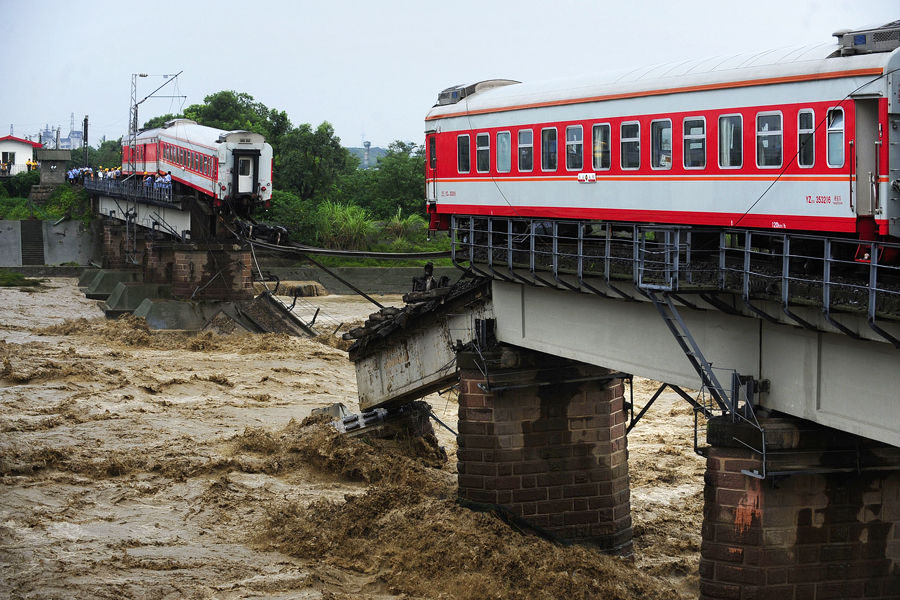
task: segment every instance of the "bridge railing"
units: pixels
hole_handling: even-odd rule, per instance
[[[864,314],[870,327],[890,343],[900,346],[900,342],[877,323],[883,318],[900,319],[900,244],[741,229],[713,230],[670,225],[548,220],[520,218],[454,216],[452,223],[452,252],[455,263],[465,262],[476,272],[503,280],[632,298],[649,290],[683,294],[727,294],[738,296],[749,310],[772,321],[784,321],[783,314],[801,326],[816,330],[818,326],[798,314],[797,306],[819,307],[829,323],[845,334],[859,336],[840,321],[839,313]],[[780,315],[770,314],[772,303],[780,304]]]
[[[139,179],[85,179],[84,187],[90,191],[103,194],[112,197],[116,197],[160,203],[171,203],[175,201],[170,183],[163,185],[152,183],[146,184]]]

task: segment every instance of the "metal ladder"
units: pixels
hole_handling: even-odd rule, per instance
[[[701,379],[702,387],[706,389],[722,414],[730,416],[733,422],[741,421],[751,426],[759,432],[760,439],[758,448],[738,438],[733,438],[749,449],[761,455],[762,471],[742,469],[743,474],[756,478],[765,479],[767,475],[767,454],[765,429],[760,425],[752,406],[758,383],[750,377],[744,377],[732,369],[732,379],[730,392],[724,388],[715,374],[712,366],[703,354],[668,293],[650,289],[642,289],[651,301],[687,358]],[[698,422],[695,409],[695,451],[697,451]],[[701,410],[707,418],[713,416],[711,410]],[[744,401],[741,406],[742,392]]]
[[[694,369],[701,378],[701,383],[709,392],[719,409],[725,412],[734,412],[734,400],[721,384],[714,372],[711,365],[706,359],[668,294],[649,289],[643,289],[645,293],[651,301]]]

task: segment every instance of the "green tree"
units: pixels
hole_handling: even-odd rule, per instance
[[[320,201],[337,195],[337,184],[341,176],[356,169],[357,162],[341,144],[330,123],[324,122],[314,130],[309,124],[302,124],[286,133],[281,142],[279,152],[275,157],[275,180],[272,185],[276,188],[285,189],[305,200],[315,199]]]
[[[397,141],[390,144],[386,154],[379,159],[375,169],[348,174],[340,181],[341,197],[346,201],[351,201],[369,209],[375,217],[382,220],[391,218],[398,214],[407,215],[424,215],[424,148],[411,142]]]
[[[122,164],[122,138],[115,140],[108,140],[101,143],[97,150],[95,157],[97,163],[90,162],[91,166],[96,167],[103,165],[107,168]],[[89,152],[89,162],[91,157]]]
[[[142,128],[143,130],[157,128],[163,126],[167,122],[174,119],[181,118],[185,117],[182,115],[177,115],[169,113],[161,116],[154,117],[145,122]]]

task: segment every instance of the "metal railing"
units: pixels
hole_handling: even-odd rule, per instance
[[[454,216],[451,223],[452,258],[456,265],[493,278],[629,299],[654,291],[681,294],[699,294],[724,310],[727,306],[716,298],[724,293],[738,297],[748,310],[767,320],[782,322],[785,318],[768,312],[774,302],[789,320],[808,329],[822,329],[799,314],[798,307],[820,309],[825,320],[837,330],[857,338],[859,334],[841,322],[841,314],[860,314],[877,335],[900,348],[900,340],[878,323],[885,319],[900,320],[900,244],[808,235],[737,229],[715,230],[675,226],[612,222],[554,221],[521,218]]]
[[[178,200],[173,194],[171,184],[162,185],[154,183],[146,184],[141,179],[85,179],[84,186],[88,190],[110,196],[156,203],[170,204]]]

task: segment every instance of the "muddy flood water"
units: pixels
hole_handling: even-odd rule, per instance
[[[273,335],[153,332],[140,319],[105,320],[96,303],[80,295],[74,279],[52,279],[36,290],[0,288],[0,598],[250,598],[643,599],[696,598],[704,462],[692,452],[693,423],[690,408],[674,394],[665,393],[628,437],[636,556],[634,561],[611,558],[586,547],[561,546],[516,530],[493,514],[468,511],[455,503],[455,439],[445,429],[435,429],[449,461],[427,443],[373,441],[340,437],[327,424],[308,418],[313,409],[342,401],[350,411],[358,410],[354,370],[345,353],[322,341]],[[374,311],[373,305],[358,297],[329,296],[309,299],[322,315],[347,326]],[[453,396],[427,397],[440,419],[455,429],[457,408]],[[641,407],[658,385],[653,381],[635,380],[635,402]],[[381,303],[400,305],[399,297],[387,297]]]

